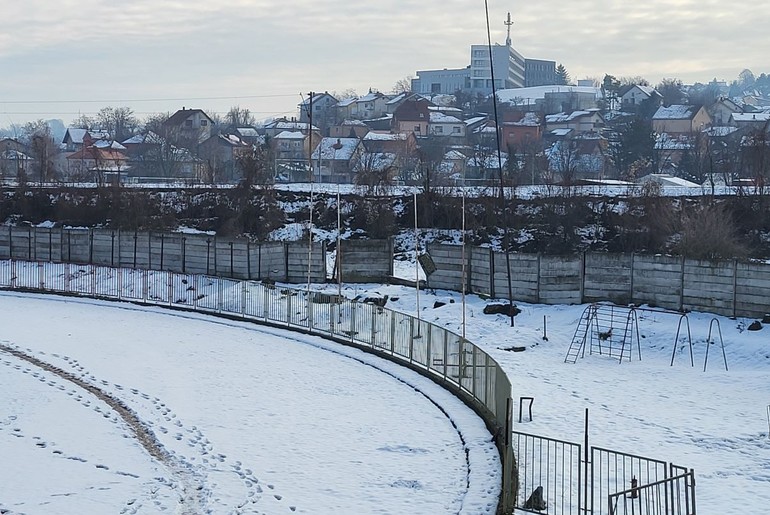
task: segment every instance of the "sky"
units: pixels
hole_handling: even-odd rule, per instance
[[[182,487],[206,494],[201,502],[214,513],[230,513],[243,502],[267,513],[351,513],[484,513],[500,472],[488,432],[448,391],[396,364],[317,337],[196,314],[103,301],[3,292],[0,296],[0,312],[15,323],[5,325],[0,343],[72,374],[124,403],[155,435],[159,443],[175,457],[170,464],[151,459],[133,439],[114,411],[80,387],[0,349],[0,385],[8,400],[0,404],[0,450],[15,467],[0,467],[0,480],[11,487],[0,493],[0,508],[33,514],[40,503],[61,514],[105,512],[145,513],[174,505]],[[684,333],[675,338],[679,315],[644,308],[637,311],[639,336],[631,359],[620,364],[592,347],[573,365],[564,359],[585,306],[520,304],[513,328],[506,316],[481,313],[491,300],[444,290],[425,290],[420,294],[422,319],[459,333],[464,319],[468,338],[492,356],[511,379],[514,397],[534,396],[531,419],[514,403],[514,430],[578,443],[583,440],[583,415],[589,409],[590,445],[660,460],[695,469],[700,515],[764,514],[770,500],[770,425],[767,330],[746,331],[751,319],[731,319],[696,312],[688,314],[694,366]],[[342,295],[389,295],[388,309],[414,314],[418,303],[414,288],[376,284],[344,284]],[[240,312],[241,285],[229,284],[223,290],[223,309]],[[550,513],[561,513],[561,498],[549,480],[544,486]],[[714,318],[719,322],[726,357],[715,337],[706,361],[708,329]],[[469,468],[456,461],[463,447],[451,425],[457,426],[469,451]],[[139,274],[128,273],[121,286],[128,292],[142,288]],[[147,284],[165,289],[166,275],[150,274]],[[173,296],[189,304],[197,292],[181,288]],[[264,297],[255,282],[247,295],[259,304]],[[107,291],[108,273],[93,277],[100,291]],[[535,463],[537,453],[518,452],[520,463]],[[48,285],[61,270],[53,266],[43,269]],[[72,287],[91,285],[92,277],[73,277]],[[621,485],[643,472],[629,465]],[[621,328],[627,314],[616,306],[615,326]],[[312,285],[312,289],[336,294],[336,285]],[[611,328],[606,317],[597,322],[597,333]],[[617,351],[622,331],[614,331],[611,341]],[[21,264],[16,265],[19,277],[29,277]],[[523,353],[504,350],[513,345],[524,347]],[[315,323],[325,326],[322,309]],[[399,267],[398,274],[409,277],[409,269]],[[472,474],[460,486],[465,468]],[[54,323],[38,324],[41,315]],[[313,444],[296,447],[294,440]]]
[[[296,106],[309,91],[341,92],[352,89],[363,95],[370,87],[388,93],[398,80],[424,69],[463,67],[469,64],[469,45],[486,43],[485,3],[462,0],[394,1],[382,4],[336,0],[273,2],[265,0],[234,0],[214,3],[207,0],[107,2],[103,0],[29,0],[4,6],[0,27],[0,127],[40,118],[62,118],[65,122],[108,106],[130,106],[141,119],[148,114],[193,107],[224,114],[232,105],[250,109],[259,120],[296,113]],[[610,0],[543,1],[522,3],[488,1],[493,42],[505,42],[505,16],[511,10],[513,46],[526,57],[548,59],[563,63],[573,78],[643,76],[654,84],[669,76],[688,82],[705,82],[715,78],[731,80],[747,67],[757,74],[770,71],[770,58],[755,28],[770,24],[770,4],[740,0],[728,3],[718,0],[654,0],[629,4]]]

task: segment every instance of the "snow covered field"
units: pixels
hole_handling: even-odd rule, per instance
[[[18,393],[17,410],[31,419],[24,427],[0,410],[0,445],[22,458],[30,454],[28,475],[63,466],[55,453],[64,437],[87,429],[92,435],[74,438],[76,450],[61,449],[64,455],[87,459],[89,475],[101,476],[108,465],[114,485],[98,486],[98,479],[59,490],[44,489],[46,502],[72,503],[74,498],[119,499],[128,513],[176,506],[184,488],[202,487],[204,499],[215,513],[232,513],[244,502],[243,512],[282,513],[291,508],[309,513],[457,513],[462,505],[468,513],[481,513],[489,506],[472,475],[471,490],[464,494],[456,433],[440,430],[447,417],[415,418],[436,411],[404,384],[395,390],[357,374],[341,356],[319,357],[318,347],[362,358],[360,353],[314,338],[283,333],[239,323],[201,323],[201,315],[159,315],[159,310],[127,311],[83,301],[55,301],[7,293],[0,297],[6,324],[1,338],[59,366],[80,372],[129,404],[153,429],[161,442],[180,457],[181,478],[151,460],[118,423],[90,425],[92,412],[52,428],[41,417],[56,420],[68,410],[60,404],[71,387],[45,377],[28,389],[14,386],[23,381],[33,382],[25,364],[3,355],[0,370],[3,391]],[[584,409],[590,409],[591,444],[695,468],[699,515],[765,514],[770,503],[770,443],[767,414],[770,397],[770,329],[747,331],[749,320],[690,313],[695,366],[691,368],[687,340],[680,334],[674,366],[670,365],[679,316],[646,310],[638,311],[642,359],[622,363],[594,354],[565,365],[564,359],[585,306],[523,305],[512,329],[506,316],[481,314],[486,301],[467,296],[466,337],[489,352],[510,375],[516,409],[518,396],[534,396],[533,420],[520,423],[514,413],[515,430],[581,443]],[[421,318],[461,333],[462,298],[457,292],[421,292]],[[343,295],[389,295],[388,308],[415,313],[415,289],[385,285],[343,285]],[[499,473],[487,435],[466,443],[483,457],[469,468],[485,477]],[[330,430],[328,424],[339,419],[325,416],[315,395],[324,401],[349,402],[339,413],[361,412],[367,424],[347,420]],[[715,318],[720,322],[729,370],[725,370],[718,339],[710,348],[707,370],[703,371],[709,323]],[[0,482],[9,478],[23,485],[7,490],[38,501],[19,474],[2,469]],[[286,351],[292,360],[309,362],[308,368],[277,367]],[[451,418],[478,428],[481,422],[452,412]],[[312,344],[314,351],[295,351],[296,340]],[[302,409],[286,414],[285,404],[296,400]],[[303,455],[329,446],[329,456]],[[340,481],[337,489],[328,489],[318,480]],[[11,506],[14,511],[36,513],[38,508]],[[63,336],[65,327],[73,327],[78,339]],[[335,294],[336,284],[313,287]],[[242,336],[228,337],[235,326],[247,332]],[[415,412],[404,406],[412,394],[415,400]],[[107,450],[108,464],[98,449],[115,441]],[[283,413],[290,423],[272,427]],[[71,306],[65,315],[57,315],[58,305]],[[290,446],[299,437],[313,445]],[[100,421],[113,419],[101,406]],[[391,364],[388,373],[409,374]],[[525,346],[525,352],[506,351],[511,346]],[[388,438],[387,428],[398,433],[399,439]],[[286,433],[307,425],[307,433]],[[367,461],[376,471],[358,469]],[[3,489],[0,508],[9,505]],[[407,381],[424,387],[419,377]],[[40,319],[55,321],[51,324],[35,324]],[[543,339],[544,319],[547,323],[547,340]],[[435,300],[447,303],[433,309]]]
[[[451,394],[415,373],[356,350],[308,336],[194,314],[81,299],[2,293],[0,299],[3,327],[0,343],[72,374],[126,405],[151,430],[168,459],[153,459],[142,447],[126,422],[102,400],[56,372],[47,371],[18,356],[0,350],[0,457],[0,512],[37,514],[134,513],[392,513],[493,513],[499,490],[499,462],[496,450],[482,421]]]

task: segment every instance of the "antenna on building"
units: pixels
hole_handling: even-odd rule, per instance
[[[506,44],[509,48],[512,44],[511,37],[511,26],[512,26],[514,22],[512,22],[510,12],[508,12],[507,15],[507,19],[504,23],[507,27],[507,35]]]

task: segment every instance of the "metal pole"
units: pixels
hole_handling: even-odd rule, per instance
[[[341,299],[342,273],[342,268],[341,270],[342,262],[341,235],[341,211],[340,190],[340,186],[338,182],[337,187],[337,264],[338,286],[338,303]]]
[[[414,191],[414,213],[415,235],[415,276],[416,298],[416,306],[418,325],[418,333],[419,335],[420,319],[420,299],[419,276],[419,264],[418,260],[419,252],[418,223],[417,191]]]
[[[465,176],[465,171],[463,171],[462,192],[462,258],[462,322],[462,332],[461,330],[463,341],[466,337],[466,288],[467,280],[466,275],[467,271],[466,254],[466,199]]]
[[[314,187],[313,174],[311,165],[310,182],[310,195],[309,218],[308,241],[308,261],[307,284],[307,289],[308,301],[310,297],[311,274],[312,254],[312,239],[313,217],[313,207],[314,199],[313,200]],[[308,112],[309,126],[308,132],[310,141],[310,145],[312,148],[312,125],[313,99],[314,93],[310,91],[309,98],[309,108]],[[319,146],[319,157],[321,150]]]

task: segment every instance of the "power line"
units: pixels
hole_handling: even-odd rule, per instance
[[[292,94],[272,94],[270,95],[256,95],[234,96],[202,97],[157,98],[139,99],[107,99],[95,100],[91,99],[75,100],[3,100],[0,104],[46,104],[69,103],[108,103],[131,102],[160,102],[181,101],[226,100],[249,99],[292,97],[296,95]]]

